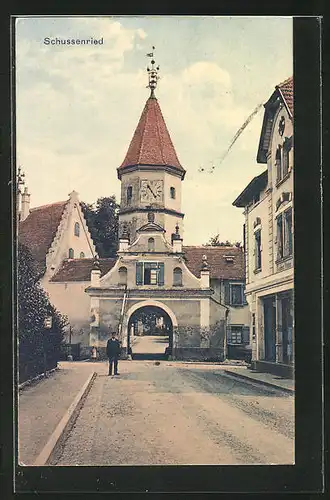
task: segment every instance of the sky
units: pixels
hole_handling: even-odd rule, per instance
[[[149,93],[146,69],[149,60],[146,56],[155,45],[155,59],[161,70],[156,95],[180,161],[187,172],[182,187],[182,210],[184,214],[184,245],[203,245],[218,232],[221,240],[242,241],[243,211],[231,204],[251,180],[265,169],[266,165],[256,163],[256,157],[264,111],[262,106],[224,160],[220,160],[238,129],[258,105],[267,101],[276,85],[293,75],[292,17],[266,17],[128,16],[124,17],[77,17],[19,18],[16,25],[16,130],[17,162],[24,170],[32,207],[65,200],[73,189],[77,191],[82,202],[93,203],[100,197],[115,195],[119,201],[120,187],[116,169],[123,161]],[[45,45],[45,37],[67,39],[88,38],[103,39],[103,45]]]

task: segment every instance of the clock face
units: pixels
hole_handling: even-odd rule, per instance
[[[146,202],[158,202],[162,201],[163,191],[163,180],[141,180],[141,184],[140,193],[141,201]]]

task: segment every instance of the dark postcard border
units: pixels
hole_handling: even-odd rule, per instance
[[[296,403],[296,466],[232,466],[104,467],[16,467],[16,492],[23,492],[135,492],[252,492],[313,492],[322,490],[322,453],[321,386],[322,382],[321,359],[321,314],[320,253],[321,249],[320,202],[320,90],[319,69],[320,21],[314,18],[295,18],[294,23],[295,71],[295,170],[295,197],[296,321],[296,382],[297,386]],[[3,103],[1,149],[0,153],[2,184],[1,230],[7,235],[5,251],[1,251],[2,278],[1,282],[2,302],[1,307],[7,313],[2,315],[1,374],[2,394],[7,411],[2,411],[1,420],[2,468],[11,484],[12,430],[13,416],[9,410],[13,404],[11,384],[7,376],[12,372],[10,352],[11,348],[11,247],[10,174],[10,110],[9,103],[10,79],[7,73],[4,91],[1,87]],[[8,27],[1,31],[6,36],[1,48],[9,51]],[[9,55],[4,62],[9,69]],[[5,489],[10,493],[11,485]]]

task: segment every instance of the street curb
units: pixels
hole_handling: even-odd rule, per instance
[[[33,384],[33,383],[45,378],[44,373],[42,373],[18,385],[18,387],[19,391]],[[52,369],[47,371],[46,374],[47,376],[59,370],[59,367],[56,367]]]
[[[225,368],[224,372],[228,375],[233,377],[242,380],[242,379],[253,384],[254,382],[259,385],[262,386],[267,386],[290,394],[294,394],[296,390],[288,388],[287,388],[274,384],[270,382],[260,380],[246,376],[242,374],[231,372],[233,371],[227,370]]]
[[[61,420],[50,437],[43,449],[36,459],[33,465],[38,466],[49,465],[57,450],[64,441],[68,431],[70,430],[78,415],[84,401],[98,373],[93,372],[88,378],[70,406],[63,416]]]

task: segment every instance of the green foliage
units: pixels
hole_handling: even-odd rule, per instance
[[[19,378],[21,382],[30,378],[42,372],[44,368],[44,347],[46,350],[47,370],[55,367],[59,358],[60,346],[64,337],[64,329],[67,323],[66,318],[61,315],[49,301],[48,297],[39,282],[39,278],[34,261],[28,249],[24,245],[18,244],[18,285],[17,289],[18,301],[18,330],[19,352]],[[52,316],[52,327],[46,330],[44,326],[44,321],[47,316]]]
[[[118,246],[118,218],[119,206],[114,195],[109,197],[103,197],[98,199],[95,204],[91,204],[81,203],[81,204],[88,227],[97,250],[98,255],[102,258],[111,257],[115,257]]]
[[[221,241],[220,242],[220,237],[219,233],[212,237],[211,237],[209,241],[206,245],[209,246],[224,246],[241,247],[241,243],[239,242],[237,242],[233,243],[227,240],[225,242]]]

